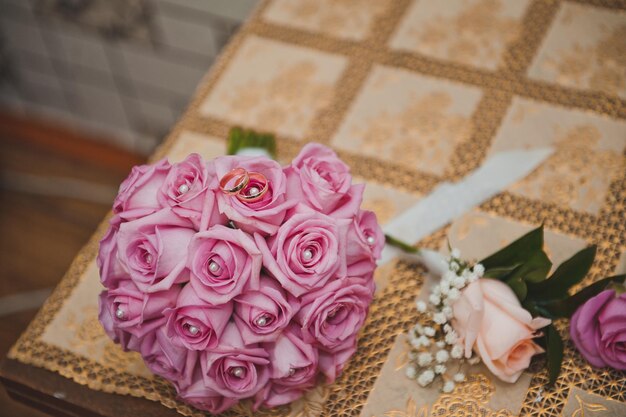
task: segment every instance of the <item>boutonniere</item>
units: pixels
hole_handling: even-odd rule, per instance
[[[623,282],[626,275],[618,275],[602,279],[572,294],[571,289],[582,281],[592,266],[596,252],[596,246],[586,247],[555,268],[544,250],[543,225],[531,231],[495,253],[479,261],[469,261],[462,258],[458,250],[450,248],[450,255],[446,260],[446,270],[431,289],[428,297],[416,300],[416,307],[420,314],[418,321],[409,331],[410,364],[407,368],[407,376],[424,386],[440,380],[443,392],[452,392],[456,383],[464,381],[466,366],[482,362],[497,378],[513,384],[529,366],[533,355],[546,353],[550,384],[554,383],[559,375],[563,358],[564,343],[554,325],[554,320],[572,318],[570,331],[572,339],[585,358],[594,366],[611,366],[617,369],[626,369],[626,319],[616,311],[625,311],[626,305]],[[416,248],[388,236],[387,243],[413,253],[419,252]]]

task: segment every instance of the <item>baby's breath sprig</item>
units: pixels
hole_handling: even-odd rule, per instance
[[[441,391],[446,392],[451,392],[457,383],[465,381],[466,377],[463,371],[467,364],[473,365],[481,360],[472,352],[470,357],[466,359],[463,346],[458,335],[449,322],[453,317],[453,304],[460,297],[462,288],[483,277],[484,267],[480,264],[471,265],[460,258],[460,253],[458,249],[453,249],[450,256],[446,259],[447,267],[438,284],[433,287],[427,301],[416,299],[416,307],[421,316],[419,322],[413,326],[409,332],[408,341],[410,348],[409,355],[409,364],[406,370],[406,376],[411,379],[416,379],[421,386],[425,387],[437,380],[441,380]]]

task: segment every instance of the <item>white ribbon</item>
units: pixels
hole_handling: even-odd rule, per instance
[[[269,159],[273,159],[273,158],[267,150],[263,148],[259,147],[246,147],[239,149],[236,153],[236,155],[241,156],[250,156],[254,157],[259,156],[264,156],[268,158]]]
[[[446,182],[439,185],[428,195],[396,217],[383,227],[384,232],[407,243],[417,242],[477,206],[488,200],[514,183],[528,175],[555,151],[551,148],[540,148],[529,150],[515,150],[500,152],[492,156],[477,169],[456,183]],[[378,264],[382,265],[397,257],[411,258],[423,263],[433,273],[437,275],[445,270],[445,261],[443,255],[433,251],[421,249],[419,255],[409,255],[400,250],[386,244]]]

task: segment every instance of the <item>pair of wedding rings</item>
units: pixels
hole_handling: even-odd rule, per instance
[[[267,193],[269,186],[269,182],[263,174],[256,172],[250,172],[242,168],[235,168],[222,177],[220,181],[220,188],[225,194],[235,196],[241,201],[249,203],[258,201]]]

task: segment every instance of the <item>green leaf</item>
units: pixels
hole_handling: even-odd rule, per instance
[[[521,276],[526,282],[533,283],[537,283],[545,280],[552,266],[552,263],[544,251],[536,251],[529,258],[519,269],[515,270],[510,278]]]
[[[528,291],[526,283],[522,277],[516,277],[506,281],[506,283],[515,293],[519,301],[523,302],[526,298]]]
[[[606,289],[612,283],[620,283],[626,281],[626,274],[609,277],[603,279],[595,282],[584,288],[575,294],[569,297],[555,300],[546,300],[548,301],[537,300],[536,303],[544,310],[550,312],[550,315],[546,317],[555,318],[570,318],[577,309],[588,300]]]
[[[495,268],[505,267],[526,262],[529,257],[534,253],[543,250],[543,225],[521,237],[497,252],[484,259],[480,263],[485,267],[485,271]]]
[[[229,132],[227,152],[230,155],[235,155],[241,150],[247,148],[260,148],[268,152],[272,158],[276,158],[276,140],[272,134],[256,132],[252,130],[245,130],[239,127],[233,127]]]
[[[549,385],[553,385],[556,381],[560,373],[563,356],[564,346],[560,335],[552,323],[546,329],[546,341],[547,363],[549,375]]]
[[[484,276],[488,276],[490,278],[502,280],[507,278],[512,272],[524,264],[519,263],[515,263],[515,264],[507,266],[497,267],[489,269],[485,271]]]
[[[578,283],[585,277],[594,261],[596,250],[596,245],[583,249],[561,264],[549,278],[544,281],[534,284],[529,285],[529,289],[533,297],[541,299],[551,299],[566,297],[568,289]]]

